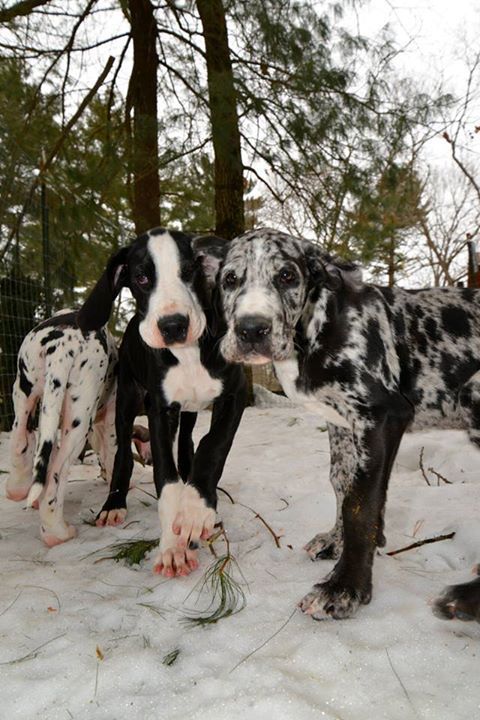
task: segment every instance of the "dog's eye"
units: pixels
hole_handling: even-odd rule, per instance
[[[236,273],[233,271],[229,271],[224,275],[223,282],[223,286],[226,288],[232,288],[236,286],[238,278],[237,277]]]
[[[283,285],[290,285],[294,283],[297,279],[297,275],[294,271],[287,268],[283,268],[279,273],[278,277],[280,281]]]
[[[146,287],[150,284],[150,281],[147,275],[143,274],[138,274],[135,278],[135,282],[141,287],[145,288]]]

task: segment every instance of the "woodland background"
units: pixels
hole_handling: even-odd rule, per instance
[[[270,0],[25,0],[0,3],[0,420],[7,429],[11,420],[10,394],[18,345],[34,323],[57,309],[78,304],[99,275],[108,256],[137,233],[160,224],[197,232],[212,231],[229,238],[251,227],[267,223],[316,240],[328,250],[361,261],[370,277],[385,284],[450,285],[465,281],[467,266],[466,241],[476,236],[480,220],[480,189],[477,180],[475,108],[480,52],[464,47],[465,82],[460,88],[399,70],[402,51],[391,25],[371,39],[352,31],[351,13],[367,2]],[[429,159],[429,143],[435,138],[443,141],[450,152],[441,167]],[[113,322],[114,329],[122,324],[121,309]]]

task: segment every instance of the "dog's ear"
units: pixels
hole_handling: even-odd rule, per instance
[[[346,287],[354,289],[359,289],[363,283],[362,272],[360,267],[356,264],[331,255],[325,251],[319,246],[309,242],[305,250],[305,255],[307,267],[312,287],[320,285],[324,285],[332,290],[336,290]]]
[[[214,287],[219,269],[229,247],[229,241],[225,239],[212,234],[213,235],[204,235],[195,237],[192,241],[192,245],[195,256],[200,260],[204,275],[209,287]]]
[[[84,332],[99,329],[108,322],[114,301],[122,287],[126,285],[128,279],[126,262],[130,247],[124,247],[111,257],[108,262],[105,270],[77,314],[77,322],[80,329]]]

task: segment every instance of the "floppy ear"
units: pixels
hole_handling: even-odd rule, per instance
[[[356,264],[330,255],[319,246],[309,242],[305,250],[305,254],[307,266],[312,286],[316,286],[322,284],[332,290],[337,290],[343,287],[349,287],[353,289],[359,289],[363,283],[362,272],[360,267]]]
[[[126,262],[130,247],[124,247],[109,259],[105,270],[77,314],[77,324],[82,331],[97,330],[108,322],[114,301],[121,289],[127,283]]]
[[[200,259],[201,264],[207,284],[210,288],[215,285],[217,275],[221,264],[226,254],[229,245],[229,241],[215,235],[203,235],[195,237],[192,241],[192,246],[195,256]]]

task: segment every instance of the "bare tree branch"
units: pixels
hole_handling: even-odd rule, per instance
[[[0,23],[5,23],[10,21],[17,17],[27,15],[32,12],[36,8],[48,4],[49,0],[22,0],[9,8],[0,9]]]

